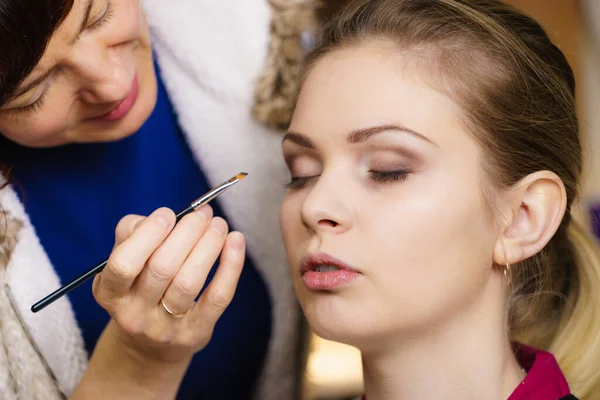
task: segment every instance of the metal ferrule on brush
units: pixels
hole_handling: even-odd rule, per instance
[[[205,204],[209,202],[213,199],[218,196],[225,191],[245,177],[248,173],[240,173],[235,176],[227,181],[216,187],[195,201],[190,205],[194,210]]]

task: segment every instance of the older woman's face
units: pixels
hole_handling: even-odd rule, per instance
[[[0,109],[0,131],[3,135],[20,144],[33,147],[45,147],[77,142],[97,142],[121,139],[137,131],[150,114],[155,104],[157,88],[148,28],[142,8],[139,0],[74,0],[74,5],[65,20],[53,35],[41,60],[16,91],[20,94]]]

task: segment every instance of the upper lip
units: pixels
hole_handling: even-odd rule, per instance
[[[346,270],[350,271],[359,272],[342,261],[332,256],[325,253],[317,253],[313,254],[307,254],[302,260],[300,267],[301,276],[308,271],[314,270],[317,266],[322,265],[329,265],[334,266],[342,270]]]

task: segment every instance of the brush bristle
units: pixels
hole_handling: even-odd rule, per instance
[[[239,180],[241,180],[245,178],[248,174],[244,172],[242,172],[238,174],[237,173],[236,178]]]

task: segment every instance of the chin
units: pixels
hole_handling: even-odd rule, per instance
[[[331,293],[309,294],[307,297],[305,292],[300,301],[303,311],[312,330],[315,334],[324,339],[359,347],[367,340],[368,340],[377,332],[372,332],[375,325],[369,316],[368,311],[347,303],[344,299]]]
[[[364,354],[384,351],[392,343],[397,342],[398,338],[402,337],[402,331],[395,330],[386,324],[377,323],[369,318],[354,318],[350,320],[339,318],[324,318],[321,316],[306,316],[312,331],[318,336],[323,339],[354,347],[359,350]]]
[[[315,334],[323,339],[340,343],[355,347],[361,350],[367,349],[371,347],[370,343],[377,339],[377,333],[368,328],[358,320],[350,321],[345,321],[333,318],[325,319],[307,317],[311,329]]]

